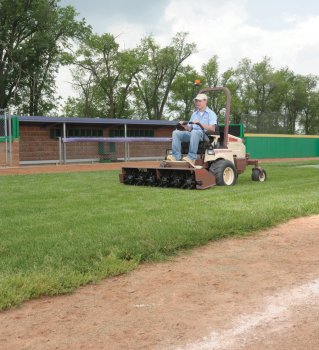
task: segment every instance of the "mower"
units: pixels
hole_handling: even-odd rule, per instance
[[[225,121],[222,127],[217,126],[215,132],[206,134],[205,141],[201,141],[199,145],[195,165],[192,165],[185,161],[171,161],[167,160],[167,156],[173,152],[171,150],[167,150],[165,159],[161,162],[159,167],[132,167],[126,166],[122,167],[122,172],[119,176],[120,182],[129,185],[139,185],[148,186],[169,187],[185,189],[207,189],[215,185],[224,186],[230,186],[236,183],[238,175],[243,173],[249,165],[253,165],[251,179],[254,181],[264,182],[267,178],[266,171],[258,165],[258,160],[254,159],[250,159],[250,154],[246,153],[246,148],[243,139],[228,133],[229,127],[230,106],[231,96],[229,89],[225,87],[208,87],[200,90],[200,93],[206,93],[212,91],[223,91],[226,96],[226,100]],[[189,143],[182,143],[182,154],[186,155],[188,152]],[[190,122],[180,122],[176,125],[178,129],[183,129],[183,125]],[[198,124],[203,130],[202,126]]]

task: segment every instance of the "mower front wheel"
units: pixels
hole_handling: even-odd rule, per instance
[[[262,169],[257,168],[253,168],[252,171],[252,175],[251,177],[253,181],[257,181],[262,182],[266,181],[267,177],[266,171]]]
[[[229,161],[224,159],[220,159],[215,162],[211,165],[209,170],[215,175],[216,180],[216,184],[220,186],[230,186],[235,184],[237,179],[237,172],[233,163]]]

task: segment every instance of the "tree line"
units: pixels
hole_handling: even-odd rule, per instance
[[[175,35],[167,46],[160,46],[152,36],[143,37],[135,48],[123,50],[119,45],[116,37],[108,33],[100,35],[94,33],[84,19],[76,20],[76,10],[71,6],[61,7],[58,0],[0,0],[0,109],[8,108],[24,115],[55,115],[60,98],[56,96],[56,78],[59,68],[64,65],[72,67],[72,83],[77,93],[76,97],[69,97],[63,105],[63,115],[73,117],[131,118],[140,119],[174,119],[187,120],[193,109],[193,99],[199,89],[194,83],[195,78],[201,80],[203,86],[227,86],[232,94],[231,123],[244,123],[246,131],[258,132],[315,134],[319,132],[319,105],[318,76],[296,74],[286,67],[279,69],[273,68],[270,57],[264,57],[260,62],[254,63],[248,58],[242,59],[236,67],[220,72],[218,56],[214,55],[202,65],[200,71],[186,64],[189,57],[196,52],[196,44],[189,42],[187,33],[180,32]],[[222,116],[225,104],[224,96],[216,94],[210,96],[210,106],[217,114]]]

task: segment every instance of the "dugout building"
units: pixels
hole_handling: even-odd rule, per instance
[[[62,145],[62,150],[59,141],[62,138],[69,138],[73,137],[89,139],[113,137],[143,137],[147,138],[160,137],[170,137],[176,125],[175,121],[152,120],[111,119],[101,118],[79,118],[24,116],[17,117],[18,127],[18,131],[14,136],[15,152],[19,151],[18,157],[15,155],[15,165],[17,165],[17,157],[19,165],[44,164],[58,164],[62,160],[68,163],[75,162],[96,162],[119,161],[124,160],[128,155],[132,160],[163,159],[167,148],[170,148],[170,142],[145,142],[131,143],[128,145],[124,143],[104,142],[76,142]]]

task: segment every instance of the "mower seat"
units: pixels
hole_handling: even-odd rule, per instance
[[[220,140],[221,136],[219,132],[219,128],[216,124],[216,130],[213,132],[209,132],[205,133],[205,135],[204,140],[199,142],[199,144],[197,154],[201,155],[205,153],[206,149],[211,148],[219,148],[220,144],[221,144]],[[188,154],[189,148],[189,142],[182,142],[181,145],[181,153],[184,154]]]

